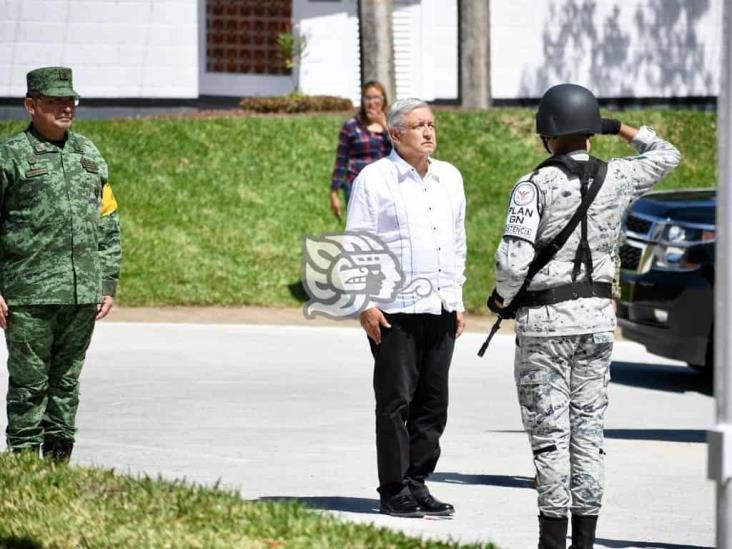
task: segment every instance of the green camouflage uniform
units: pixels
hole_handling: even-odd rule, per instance
[[[9,449],[36,448],[42,443],[52,446],[55,440],[73,444],[78,400],[79,376],[94,327],[97,306],[103,295],[115,296],[121,257],[119,220],[115,201],[108,183],[108,166],[92,142],[75,132],[68,132],[64,143],[46,141],[31,125],[0,143],[0,293],[9,307],[6,335],[9,379],[7,402],[8,421],[7,444]],[[39,90],[46,96],[77,96],[71,87],[71,70],[62,68],[44,68],[29,73],[29,91]]]

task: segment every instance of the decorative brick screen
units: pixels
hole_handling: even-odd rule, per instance
[[[277,41],[278,33],[291,32],[292,0],[206,0],[206,62],[207,72],[241,73],[247,74],[290,74],[290,70],[286,68]]]

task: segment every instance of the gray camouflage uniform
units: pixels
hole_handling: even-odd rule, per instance
[[[607,389],[616,318],[609,298],[581,298],[545,306],[520,308],[516,315],[517,347],[515,354],[515,378],[523,423],[530,439],[537,475],[538,507],[543,516],[564,517],[568,510],[577,515],[599,515],[603,490],[603,421],[608,402]],[[532,173],[521,178],[514,189],[505,234],[496,253],[496,289],[507,306],[521,287],[535,254],[535,247],[546,245],[564,228],[581,201],[579,179],[567,177],[558,167],[544,167],[532,176],[535,193],[526,187]],[[621,219],[626,208],[678,165],[681,157],[677,149],[644,125],[632,142],[638,156],[609,160],[606,180],[588,211],[588,240],[592,252],[593,281],[611,283],[615,273],[613,251],[619,234]],[[570,283],[575,254],[580,241],[579,225],[565,245],[533,279],[528,290],[537,291]],[[569,153],[574,160],[588,160],[585,150]],[[586,280],[584,263],[577,281]],[[522,234],[526,239],[508,235]]]

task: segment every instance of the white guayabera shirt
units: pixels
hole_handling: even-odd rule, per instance
[[[568,178],[560,168],[544,167],[532,177],[530,173],[521,178],[514,188],[503,238],[496,253],[496,288],[507,306],[521,287],[535,254],[535,247],[544,247],[564,228],[581,202],[580,186],[578,177]],[[631,144],[639,154],[632,157],[610,159],[604,184],[588,210],[588,241],[591,248],[593,270],[592,281],[611,283],[614,276],[613,249],[618,238],[623,214],[630,203],[649,190],[679,164],[682,156],[673,145],[657,136],[650,128],[642,126]],[[616,321],[610,298],[580,298],[551,305],[519,309],[516,319],[518,333],[527,336],[575,335],[614,330]],[[570,283],[575,255],[580,239],[579,224],[563,247],[545,267],[535,275],[529,288],[532,292]],[[569,153],[576,161],[588,160],[585,150]],[[576,280],[586,280],[585,264]]]
[[[379,308],[388,313],[421,313],[440,314],[443,307],[448,311],[464,311],[462,288],[465,280],[464,273],[466,255],[465,212],[465,199],[462,177],[459,171],[447,162],[431,159],[428,172],[423,178],[393,150],[390,155],[365,167],[355,179],[347,211],[346,231],[368,231],[381,239],[398,260],[404,275],[403,287],[391,303],[379,304]],[[418,279],[428,280],[432,291],[424,292],[425,283],[417,284]]]

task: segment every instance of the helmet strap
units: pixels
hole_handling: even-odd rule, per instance
[[[540,136],[543,146],[547,153],[551,155],[554,154],[549,148],[548,145],[549,138],[545,136],[542,135]]]

